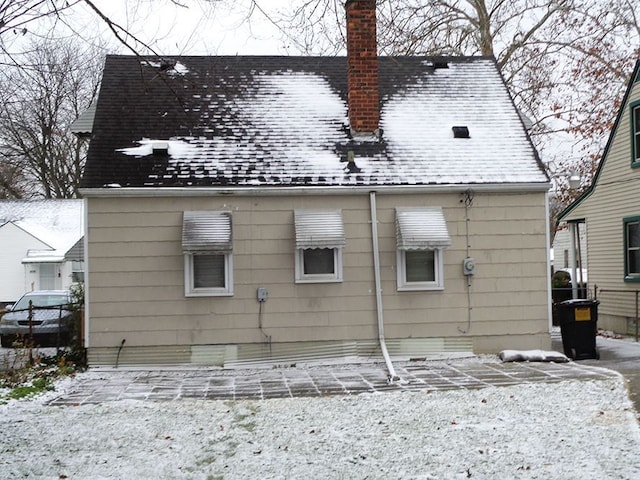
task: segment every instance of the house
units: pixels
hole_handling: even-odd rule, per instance
[[[559,215],[559,225],[565,226],[572,232],[573,246],[570,250],[582,251],[582,263],[588,265],[589,284],[592,294],[598,297],[598,327],[621,333],[636,333],[636,318],[638,314],[638,292],[640,285],[640,236],[638,232],[640,221],[640,206],[634,197],[640,180],[640,100],[639,66],[637,62],[635,67],[593,181],[589,188]],[[577,237],[586,233],[586,253],[584,248],[578,249]]]
[[[587,250],[586,237],[586,228],[571,228],[567,223],[557,226],[551,251],[552,297],[554,303],[574,298],[586,298],[590,296],[588,280],[588,267],[586,255]]]
[[[574,236],[576,230],[571,230],[567,224],[563,224],[557,229],[553,240],[551,263],[553,270],[557,270],[569,268],[578,268],[578,262],[581,263],[582,268],[587,268],[586,257],[586,232],[584,228],[579,231],[580,237],[579,243]],[[572,244],[574,249],[573,254],[571,248]]]
[[[157,363],[236,364],[269,360],[289,363],[325,357],[350,356],[417,357],[436,352],[496,352],[504,348],[549,349],[550,299],[547,211],[548,178],[492,57],[377,57],[374,1],[347,1],[348,57],[107,57],[82,186],[88,216],[87,345],[90,364]]]
[[[82,282],[84,271],[84,252],[83,237],[84,205],[83,200],[71,199],[67,200],[0,200],[0,272],[0,304],[14,303],[22,294],[29,291],[48,289],[67,289],[73,282]]]

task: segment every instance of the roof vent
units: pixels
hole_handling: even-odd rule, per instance
[[[361,173],[361,169],[356,165],[355,158],[355,154],[353,150],[348,150],[347,153],[347,167],[346,169],[348,173]]]
[[[168,153],[168,143],[166,142],[154,142],[152,145],[152,149],[153,155],[167,155]]]
[[[454,138],[470,138],[469,130],[467,126],[454,126],[452,127]]]

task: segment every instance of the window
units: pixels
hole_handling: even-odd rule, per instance
[[[233,294],[232,269],[232,242],[231,213],[216,211],[185,211],[183,218],[182,245],[185,261],[185,296],[220,296]]]
[[[443,252],[451,243],[442,209],[438,207],[422,208],[396,208],[397,262],[397,287],[399,291],[420,290],[440,290],[444,289],[443,270]]]
[[[296,283],[315,283],[342,282],[342,250],[345,245],[345,236],[341,211],[304,211],[296,210],[294,216],[296,242],[295,265],[295,277]]]
[[[625,259],[625,281],[634,282],[640,282],[640,217],[632,217],[624,219],[624,237]]]
[[[632,139],[631,137],[632,151],[632,167],[640,167],[640,101],[631,104],[631,131]]]
[[[72,282],[77,283],[84,283],[84,266],[83,262],[79,261],[72,261]]]

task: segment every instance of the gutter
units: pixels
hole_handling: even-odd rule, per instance
[[[380,274],[379,253],[377,223],[376,192],[372,191],[370,195],[371,223],[372,232],[374,269],[376,296],[377,321],[378,327],[378,337],[380,346],[388,371],[388,376],[387,378],[389,383],[400,380],[400,378],[396,373],[387,350],[384,334],[384,325],[382,299],[382,291]]]
[[[284,187],[199,187],[125,187],[85,188],[78,190],[83,197],[166,197],[189,196],[193,197],[202,196],[283,196],[326,195],[358,195],[371,193],[371,186],[350,186],[337,185],[320,187],[308,186]],[[382,194],[415,194],[438,193],[463,193],[471,188],[476,192],[514,193],[545,192],[549,190],[552,185],[548,182],[529,182],[531,183],[465,184],[410,185],[378,186],[377,191]]]

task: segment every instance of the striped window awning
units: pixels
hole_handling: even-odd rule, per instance
[[[231,212],[221,211],[185,211],[183,215],[182,246],[183,252],[188,253],[221,252],[232,252],[232,233]]]
[[[296,243],[296,248],[301,249],[328,248],[340,248],[344,247],[346,243],[342,215],[342,211],[307,211],[295,210],[294,215]]]
[[[397,249],[406,250],[443,248],[451,245],[451,239],[449,235],[443,211],[440,207],[423,207],[419,208],[396,208]]]

